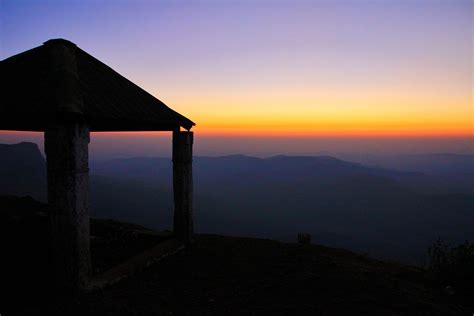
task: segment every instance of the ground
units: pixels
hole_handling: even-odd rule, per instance
[[[301,245],[262,239],[209,235],[197,235],[195,242],[191,247],[168,257],[131,277],[104,289],[78,295],[72,300],[57,296],[50,296],[48,290],[48,280],[26,272],[42,266],[39,258],[43,252],[27,252],[33,256],[25,255],[26,248],[16,252],[24,264],[9,266],[9,280],[16,284],[6,297],[2,314],[46,313],[51,314],[152,314],[175,315],[264,315],[268,314],[311,315],[472,315],[472,306],[458,297],[447,293],[443,286],[430,279],[426,271],[420,268],[394,263],[380,261],[344,250],[314,245]],[[104,269],[113,264],[140,251],[151,242],[135,237],[131,238],[127,231],[136,230],[137,226],[113,221],[93,221],[93,234],[102,236],[93,239],[93,243],[95,266]],[[11,248],[26,247],[29,243],[25,237],[22,242]],[[96,241],[100,239],[103,246],[94,246]],[[30,201],[27,206],[37,205]],[[107,252],[97,250],[108,248]],[[21,233],[27,235],[27,229]],[[3,215],[2,224],[6,223]],[[26,228],[24,220],[21,225]]]
[[[286,244],[270,240],[204,235],[200,235],[193,248],[168,258],[135,276],[101,292],[92,294],[85,299],[86,309],[104,312],[161,312],[183,314],[213,315],[240,314],[267,314],[358,315],[376,314],[385,315],[401,315],[408,314],[445,315],[462,313],[463,309],[427,280],[423,270],[393,263],[381,262],[343,250],[311,245]]]

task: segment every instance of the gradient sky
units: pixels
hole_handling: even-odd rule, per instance
[[[198,124],[195,128],[198,152],[219,154],[240,152],[259,154],[365,150],[369,151],[400,150],[471,152],[474,148],[472,143],[473,129],[473,6],[471,1],[189,1],[46,1],[1,0],[0,59],[39,45],[47,39],[62,37],[70,40]],[[152,144],[149,134],[131,135],[98,135],[98,145],[114,147],[113,142],[133,137],[132,143],[143,144],[137,154],[158,152],[147,148]],[[0,133],[0,141],[12,141],[22,134]]]

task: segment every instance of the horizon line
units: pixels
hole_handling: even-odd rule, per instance
[[[284,133],[277,131],[268,131],[265,133],[257,133],[251,130],[228,131],[220,132],[191,130],[197,136],[220,138],[230,137],[255,138],[342,138],[349,138],[380,139],[405,138],[409,139],[424,138],[431,139],[436,138],[440,139],[451,138],[474,138],[474,132],[461,133],[449,132],[440,133],[432,132],[419,133],[381,132],[377,133],[360,131],[361,132],[313,132],[293,131]],[[91,134],[98,135],[114,135],[118,136],[122,135],[131,136],[167,136],[171,135],[172,131],[112,131],[106,132],[91,132]],[[45,132],[34,131],[0,130],[0,134],[30,134],[35,135]]]

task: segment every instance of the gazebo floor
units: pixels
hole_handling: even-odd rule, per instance
[[[119,222],[111,220],[95,220],[91,222],[91,234],[92,238],[91,242],[92,262],[94,274],[92,285],[93,289],[99,289],[117,282],[142,270],[152,264],[171,254],[175,253],[184,247],[182,243],[175,239],[169,231],[158,232],[149,230],[137,225]]]
[[[51,284],[50,238],[48,212],[48,206],[27,197],[0,196],[0,230],[3,236],[2,255],[5,266],[0,275],[4,286],[14,295],[17,291],[21,293],[28,289],[34,292],[45,290],[45,285]],[[99,289],[132,275],[164,257],[182,249],[183,245],[175,239],[170,231],[157,232],[138,225],[106,219],[93,219],[91,221],[91,258],[93,276],[92,289]]]

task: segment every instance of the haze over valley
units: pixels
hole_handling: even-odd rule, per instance
[[[293,242],[299,232],[311,233],[314,241],[324,245],[347,248],[381,258],[394,259],[416,264],[423,264],[427,247],[439,237],[453,243],[474,239],[474,192],[473,179],[474,155],[426,154],[389,157],[367,165],[343,160],[328,156],[274,156],[266,159],[240,155],[217,157],[195,157],[193,162],[195,190],[195,226],[197,232],[270,238]],[[91,216],[128,221],[158,229],[169,229],[172,225],[172,164],[170,158],[150,157],[91,161]],[[0,194],[30,195],[42,201],[46,201],[46,170],[44,158],[35,144],[0,145]]]

